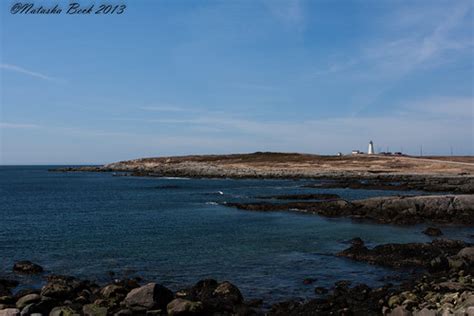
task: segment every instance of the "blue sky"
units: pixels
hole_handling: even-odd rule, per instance
[[[474,154],[473,92],[474,86],[474,10],[472,1],[337,1],[271,0],[189,1],[137,1],[124,1],[128,6],[125,14],[109,16],[51,16],[13,15],[9,13],[13,1],[1,1],[1,61],[0,164],[102,163],[147,156],[264,151],[290,151],[328,154],[366,148],[369,140],[374,140],[376,150],[402,151],[417,155],[422,144],[424,154],[449,154],[452,146],[454,154]],[[36,4],[48,5],[56,2],[36,0]]]

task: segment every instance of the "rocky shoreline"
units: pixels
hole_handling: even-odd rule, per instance
[[[437,192],[463,194],[474,194],[474,163],[436,160],[402,156],[392,157],[376,155],[346,156],[326,156],[291,153],[256,152],[251,154],[215,155],[145,158],[118,162],[100,166],[88,166],[56,168],[50,171],[63,172],[114,172],[124,175],[154,177],[222,178],[241,179],[306,179],[325,180],[325,184],[315,183],[313,187],[322,188],[330,187],[360,189],[395,190],[419,190],[429,192]]]
[[[379,197],[353,201],[349,201],[338,199],[324,201],[275,203],[267,202],[237,203],[224,203],[223,205],[249,211],[291,211],[318,215],[328,217],[349,217],[355,219],[364,219],[386,224],[416,224],[425,222],[442,223],[447,223],[471,226],[474,226],[474,195],[430,195],[428,196],[401,196]]]
[[[364,284],[351,285],[349,281],[337,281],[330,290],[315,286],[315,296],[304,301],[293,300],[274,304],[269,308],[263,308],[261,300],[246,301],[237,286],[227,281],[219,282],[212,279],[201,280],[194,285],[174,292],[162,285],[152,282],[145,282],[139,278],[129,279],[114,279],[111,283],[103,285],[69,276],[47,275],[41,266],[28,261],[17,262],[13,268],[14,273],[22,275],[35,274],[43,275],[46,283],[41,288],[24,289],[14,292],[20,281],[13,279],[0,279],[0,316],[37,315],[86,315],[102,316],[109,315],[311,315],[468,315],[474,315],[474,245],[460,241],[448,240],[435,240],[431,243],[397,244],[380,245],[368,250],[361,238],[354,238],[349,248],[337,254],[352,260],[357,260],[379,265],[388,265],[394,267],[416,267],[423,270],[413,273],[412,279],[397,285],[388,284],[377,288],[372,288]]]

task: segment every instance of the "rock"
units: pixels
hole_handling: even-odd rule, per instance
[[[48,283],[43,287],[41,291],[41,295],[59,300],[71,300],[75,298],[79,292],[86,289],[91,286],[89,282],[85,281],[81,281],[73,277],[57,275],[48,276]]]
[[[16,303],[16,307],[21,310],[27,305],[38,302],[41,300],[41,296],[37,294],[28,294],[28,295],[21,297]]]
[[[32,304],[29,304],[25,306],[21,309],[21,316],[27,316],[31,315],[34,310],[35,303],[34,305],[34,303],[30,303]]]
[[[316,287],[315,289],[315,293],[319,295],[328,293],[328,290],[326,288],[322,287]]]
[[[462,258],[466,259],[468,262],[473,263],[474,263],[474,247],[466,247],[462,249],[461,249],[457,255]]]
[[[147,310],[146,312],[146,316],[152,316],[159,315],[163,315],[163,310],[159,309],[155,309],[157,310]]]
[[[1,296],[0,299],[0,304],[15,304],[15,299],[11,296]]]
[[[229,282],[226,281],[219,284],[216,280],[210,279],[198,281],[191,289],[187,290],[185,295],[180,295],[180,297],[188,300],[197,302],[198,301],[202,302],[206,314],[211,314],[215,312],[225,312],[236,313],[235,309],[243,303],[243,297],[238,288]]]
[[[99,306],[95,304],[86,304],[88,305],[84,305],[82,310],[84,315],[87,316],[107,316],[108,308],[106,307]]]
[[[315,282],[317,279],[313,278],[306,278],[303,280],[303,284],[305,285],[309,285]]]
[[[198,315],[203,312],[203,306],[201,302],[193,302],[185,299],[179,298],[177,298],[170,302],[167,306],[167,312],[169,316],[182,315]]]
[[[107,299],[116,298],[123,298],[127,295],[128,291],[123,286],[114,284],[112,284],[105,286],[100,292],[101,296]]]
[[[287,195],[265,196],[258,196],[255,198],[262,199],[268,199],[289,200],[329,200],[340,199],[340,196],[336,194],[323,193],[321,194],[293,194]]]
[[[12,293],[11,293],[10,289],[9,289],[2,285],[0,285],[0,297],[7,296],[11,296]]]
[[[474,306],[471,306],[467,308],[465,312],[466,315],[469,316],[474,316]]]
[[[404,307],[400,306],[399,306],[394,309],[387,315],[392,316],[411,316],[412,314],[411,312],[407,310]]]
[[[360,237],[356,237],[352,239],[348,242],[353,245],[351,246],[358,247],[362,247],[364,246],[364,242]]]
[[[439,289],[451,291],[459,291],[464,289],[464,285],[458,282],[446,281],[447,282],[442,282],[436,285],[435,284],[435,289]]]
[[[448,270],[450,266],[449,262],[447,258],[443,256],[438,256],[430,261],[428,268],[429,271],[432,272],[437,272],[444,271]]]
[[[51,283],[48,283],[42,288],[41,293],[42,296],[50,297],[55,299],[62,300],[69,298],[73,296],[73,288],[67,284],[63,283],[49,282]]]
[[[20,316],[20,310],[15,308],[9,308],[1,310],[0,311],[0,316]]]
[[[133,310],[150,310],[160,308],[165,309],[167,305],[173,298],[173,294],[170,290],[163,286],[155,283],[150,283],[143,286],[132,290],[128,293],[124,301],[127,307]]]
[[[436,310],[425,308],[421,309],[423,310],[413,312],[413,316],[435,316],[437,315]]]
[[[67,306],[61,306],[53,308],[49,314],[49,316],[71,316],[75,314],[77,314],[73,309]]]
[[[58,301],[54,299],[46,297],[42,297],[40,302],[33,304],[35,305],[31,307],[31,312],[34,313],[40,313],[44,315],[48,315],[52,309],[58,305]]]
[[[37,264],[33,263],[30,261],[19,261],[14,264],[13,269],[14,272],[25,274],[38,274],[43,272],[44,271],[42,267]]]
[[[424,267],[429,268],[433,259],[442,256],[449,255],[453,255],[459,252],[462,248],[466,247],[466,243],[461,241],[440,239],[436,239],[430,243],[417,243],[395,244],[387,244],[379,245],[371,249],[364,247],[358,247],[352,246],[336,255],[360,261],[364,261],[373,264],[394,267]]]
[[[133,312],[131,310],[127,309],[122,309],[120,310],[113,315],[116,316],[129,316],[133,315]]]
[[[426,235],[435,237],[443,235],[442,231],[438,228],[432,227],[428,227],[422,232]]]
[[[239,289],[234,285],[229,282],[225,281],[225,282],[220,283],[213,293],[214,296],[217,297],[222,301],[226,303],[231,305],[240,304],[243,302],[243,297]]]

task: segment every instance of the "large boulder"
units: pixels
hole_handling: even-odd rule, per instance
[[[202,314],[203,310],[203,306],[201,302],[195,302],[180,298],[177,298],[170,302],[167,306],[167,312],[169,316],[193,315],[198,315]]]
[[[38,274],[43,272],[44,270],[40,265],[33,263],[30,261],[24,260],[26,261],[20,261],[15,263],[13,267],[13,271],[18,273],[27,274]]]
[[[15,308],[5,308],[7,309],[0,310],[0,316],[20,316],[20,310]]]
[[[128,291],[125,287],[120,285],[114,284],[110,284],[105,286],[105,287],[101,289],[100,293],[103,298],[108,299],[122,298],[122,299],[127,295]]]
[[[87,316],[107,316],[108,312],[108,308],[94,304],[86,304],[88,305],[84,305],[82,310],[84,315]]]
[[[173,298],[173,294],[170,290],[163,286],[155,283],[150,283],[141,287],[131,290],[127,295],[124,301],[126,305],[129,309],[136,310],[146,310],[161,309],[165,309],[167,305]]]
[[[30,304],[36,303],[40,301],[41,300],[41,296],[38,294],[29,294],[20,298],[16,303],[16,307],[21,310],[26,306]]]
[[[53,298],[59,300],[73,299],[77,294],[83,290],[88,289],[89,286],[91,286],[89,282],[85,281],[81,281],[73,277],[68,276],[56,275],[52,275],[48,277],[48,283],[44,286],[41,291],[41,296]]]
[[[216,280],[210,279],[200,281],[188,291],[187,295],[183,298],[193,301],[199,301],[203,303],[204,308],[207,313],[218,312],[233,312],[237,306],[242,305],[243,301],[242,295],[237,287],[231,283],[226,281],[219,284]]]
[[[67,306],[60,306],[53,308],[49,314],[49,316],[72,316],[77,313],[71,308]]]
[[[463,258],[469,262],[472,263],[474,263],[474,247],[465,247],[459,251],[457,255],[462,258]]]
[[[220,283],[216,289],[214,290],[213,295],[221,301],[221,302],[231,306],[234,305],[241,304],[243,301],[243,297],[240,291],[236,286],[229,282],[225,281],[221,283]]]

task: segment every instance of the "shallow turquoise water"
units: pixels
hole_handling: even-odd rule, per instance
[[[310,189],[300,187],[311,181],[255,180],[216,180],[116,177],[108,173],[54,173],[46,171],[49,167],[0,167],[0,276],[9,274],[14,261],[26,259],[39,263],[51,272],[91,278],[103,283],[108,280],[107,271],[113,271],[119,276],[136,275],[165,284],[175,290],[204,278],[212,277],[221,280],[229,280],[239,287],[246,298],[264,298],[267,302],[296,297],[312,297],[314,286],[329,286],[338,280],[345,279],[377,285],[383,277],[393,275],[401,272],[354,262],[333,256],[337,252],[349,246],[344,241],[359,236],[371,245],[392,242],[428,241],[432,239],[420,233],[425,226],[404,227],[355,222],[348,219],[328,219],[317,216],[284,212],[268,213],[248,212],[222,206],[214,202],[254,200],[254,196],[297,193],[336,193],[349,200],[381,195],[400,194],[400,192],[339,189]],[[442,227],[447,237],[468,239],[474,231],[466,228]],[[302,280],[309,277],[318,279],[313,285],[304,285]],[[37,286],[38,279],[26,280]]]

